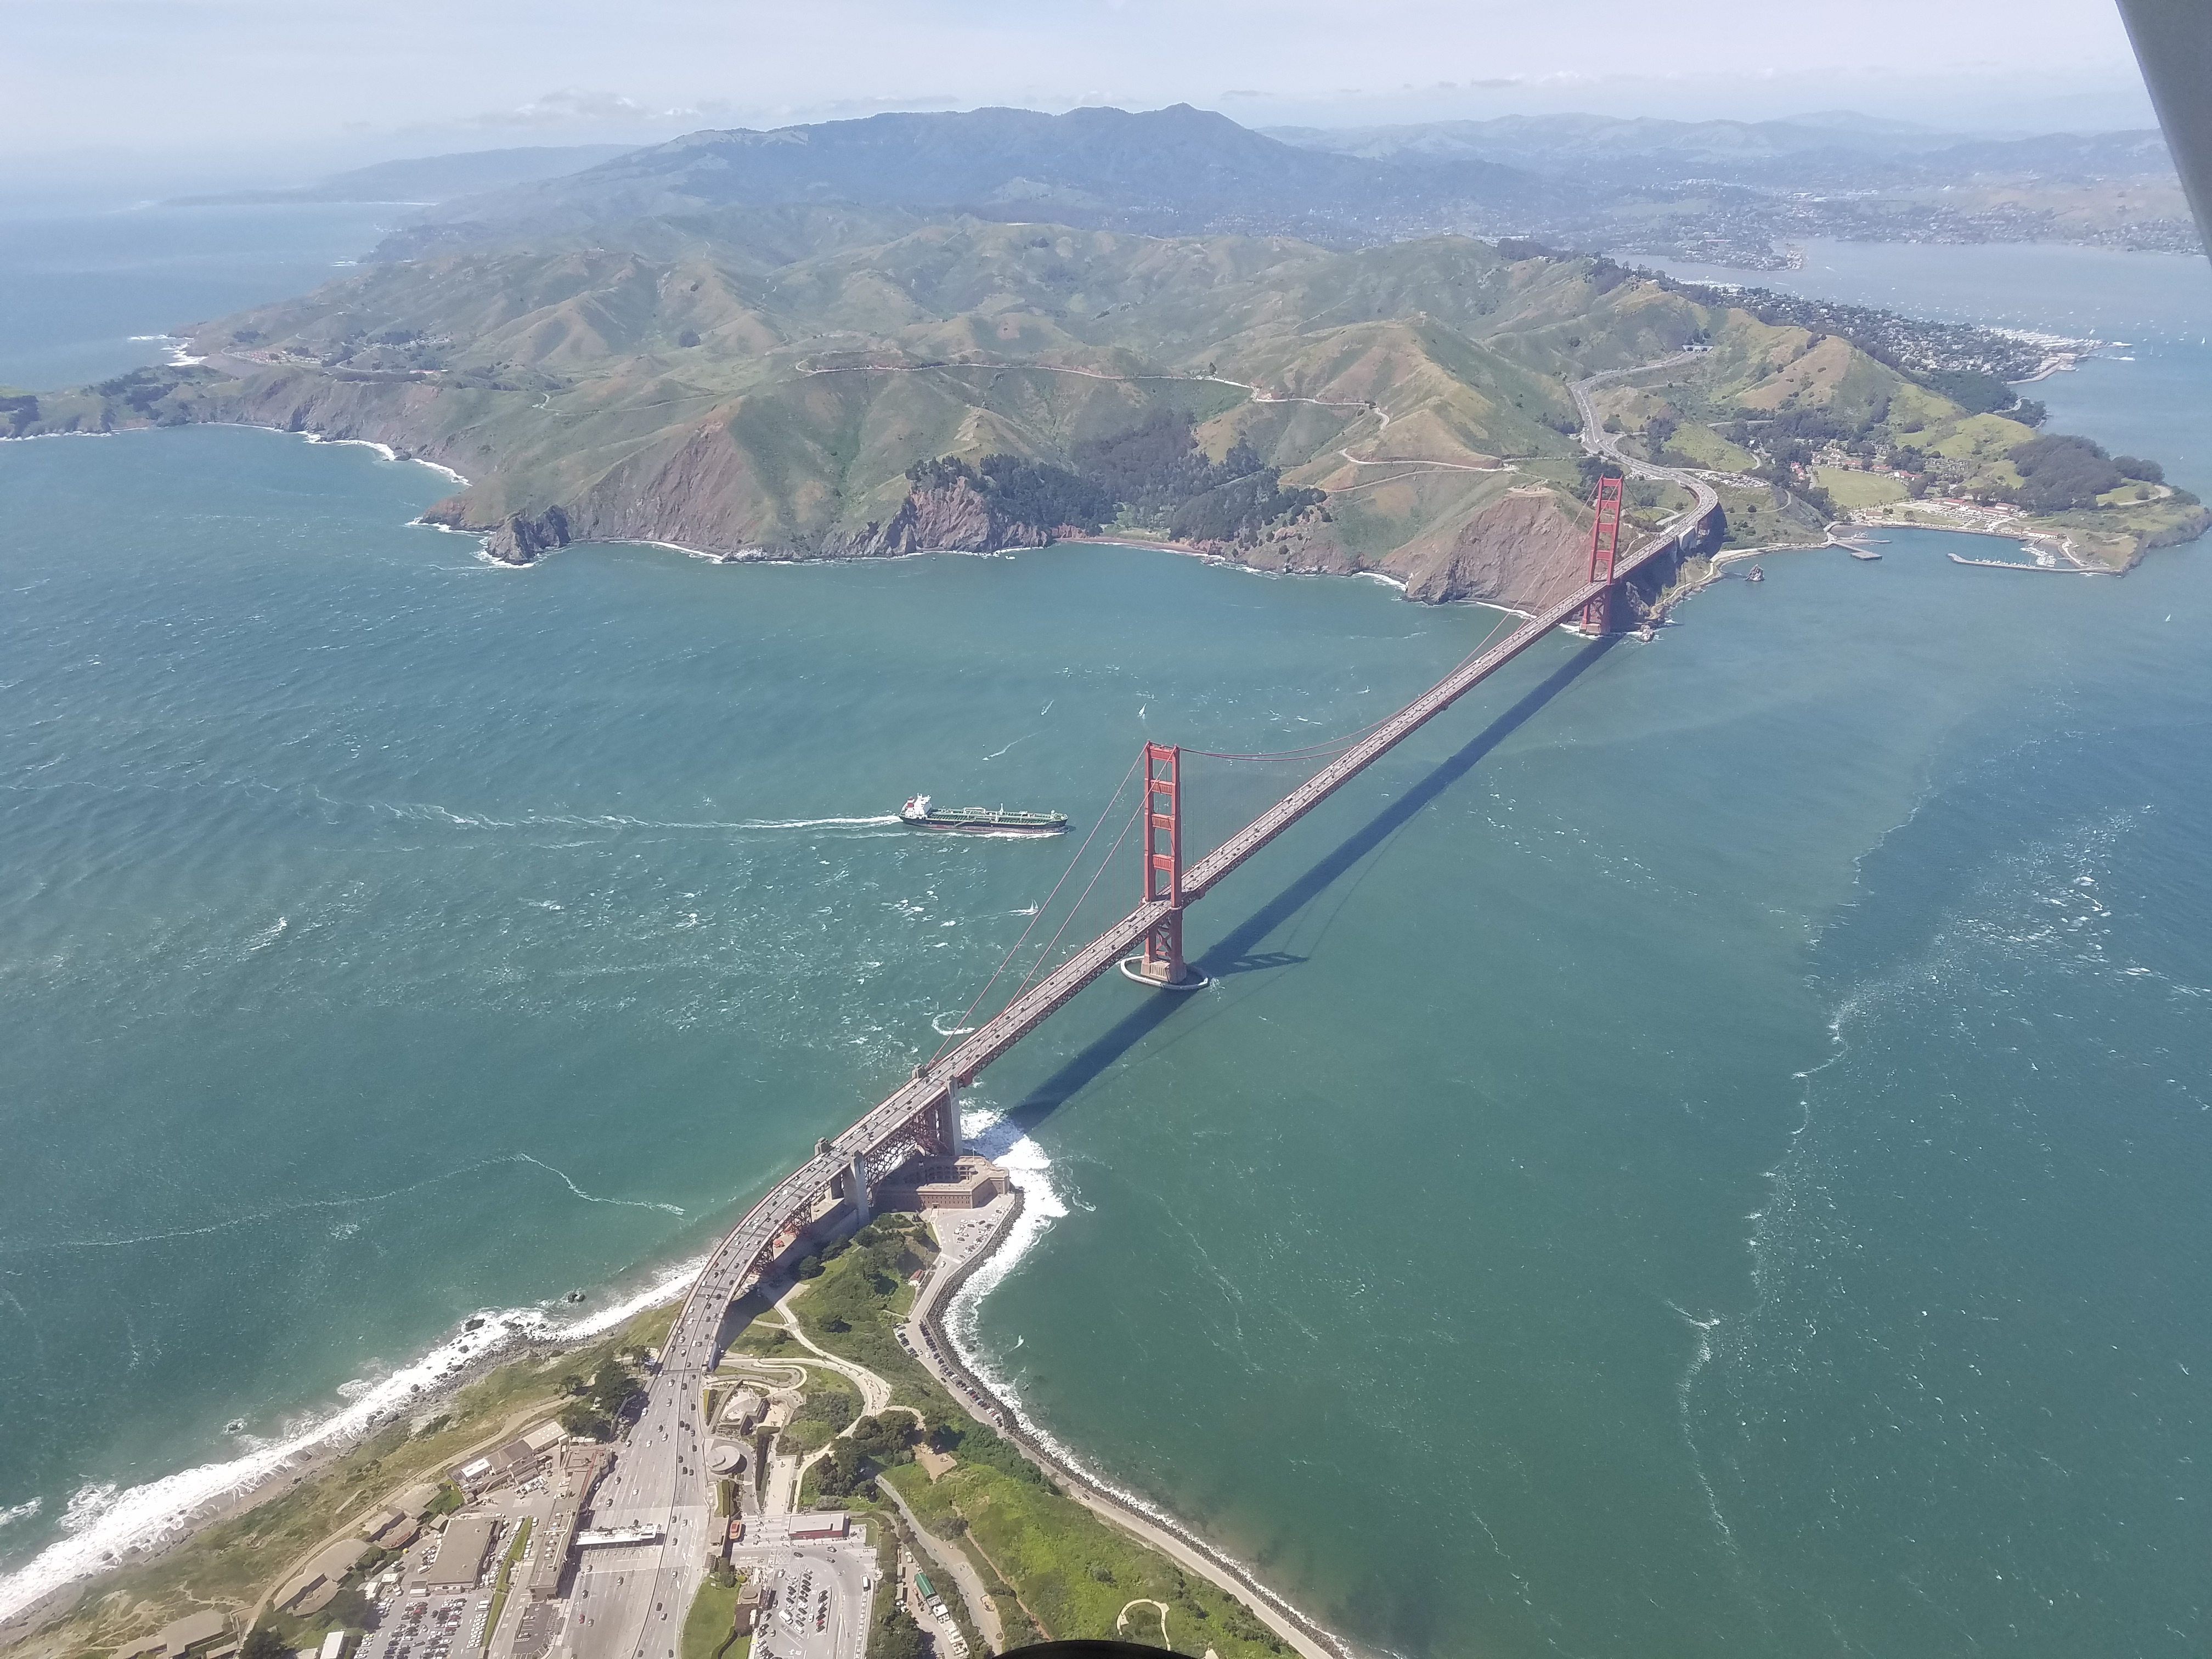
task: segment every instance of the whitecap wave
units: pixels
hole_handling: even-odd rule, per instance
[[[971,1108],[962,1114],[963,1144],[1004,1167],[1023,1198],[1021,1212],[992,1254],[966,1279],[945,1309],[942,1324],[959,1360],[1010,1409],[1026,1432],[1080,1470],[1068,1449],[1044,1431],[1027,1415],[1011,1379],[981,1352],[978,1336],[980,1303],[1007,1276],[1055,1221],[1070,1213],[1067,1202],[1051,1178],[1051,1160],[1038,1144],[994,1108]]]

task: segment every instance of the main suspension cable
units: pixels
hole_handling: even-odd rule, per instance
[[[1144,815],[1146,803],[1141,798],[1081,895],[1077,899],[1053,937],[1041,951],[1024,980],[1008,999],[1009,1006],[1029,989],[1042,967],[1108,868],[1129,830]]]
[[[1013,944],[1002,957],[991,975],[966,1009],[955,1023],[955,1032],[945,1035],[944,1040],[930,1057],[928,1064],[933,1066],[944,1054],[947,1048],[957,1042],[961,1028],[967,1026],[969,1021],[1054,900],[1066,882],[1082,861],[1085,854],[1099,830],[1112,815],[1114,807],[1144,757],[1140,750],[1138,758],[1133,761],[1109,800],[1106,809],[1097,818],[1045,899],[1030,915],[1028,923]],[[1117,849],[1121,841],[1118,837],[1115,845]],[[1094,875],[1092,881],[1094,886],[1097,878]]]
[[[1056,883],[955,1024],[930,1057],[933,1066],[969,1028],[968,1024],[1019,951],[1085,857],[1143,759],[1142,752],[1132,763]],[[1247,753],[1182,749],[1184,755],[1234,762],[1311,762],[1340,752],[1387,725],[1400,711],[1395,710],[1369,725],[1331,739],[1284,750]],[[1007,1000],[1009,1006],[1030,988],[1113,860],[1144,808],[1140,799],[1137,811],[1128,817],[1088,883]],[[1485,652],[1501,630],[1517,618],[1505,612],[1486,636],[1449,671],[1455,672]]]

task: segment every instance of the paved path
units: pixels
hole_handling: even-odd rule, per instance
[[[930,1559],[951,1575],[966,1602],[971,1620],[994,1650],[1004,1650],[1003,1630],[978,1574],[956,1551],[949,1557],[939,1551],[939,1541],[925,1528],[888,1480],[878,1480],[878,1486],[899,1509]],[[825,1352],[805,1335],[790,1304],[805,1288],[796,1285],[775,1307],[788,1333],[823,1364],[853,1381],[861,1390],[864,1414],[878,1414],[891,1407],[892,1385],[872,1370]],[[797,1492],[805,1468],[828,1453],[829,1446],[805,1459],[776,1459],[771,1471],[787,1483],[783,1501],[770,1512],[787,1513],[794,1506]],[[755,1361],[758,1363],[806,1363]]]
[[[935,1567],[949,1577],[960,1593],[970,1619],[994,1652],[1004,1652],[1006,1645],[1001,1621],[978,1572],[957,1549],[936,1538],[915,1516],[902,1496],[887,1478],[877,1480],[878,1490],[888,1497],[904,1518],[917,1543]]]
[[[804,1285],[795,1286],[775,1306],[788,1333],[821,1364],[854,1382],[862,1393],[862,1414],[876,1415],[890,1405],[892,1389],[886,1381],[871,1370],[823,1351],[805,1334],[789,1304],[804,1291]]]

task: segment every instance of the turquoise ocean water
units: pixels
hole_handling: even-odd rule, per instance
[[[1363,1645],[1411,1655],[2193,1654],[2204,1646],[2212,1276],[2203,1228],[2212,1160],[2212,889],[2201,871],[2212,793],[2212,580],[2201,547],[2160,555],[2121,582],[1967,571],[1942,557],[1958,538],[1899,532],[1878,565],[1802,554],[1698,597],[1654,647],[1547,642],[1419,736],[1192,912],[1191,944],[1216,987],[1174,1001],[1105,981],[983,1080],[1059,1213],[972,1313],[973,1339],[1036,1422],[1105,1474],[1194,1522]],[[1460,657],[1497,618],[1407,606],[1375,583],[1263,579],[1155,553],[1094,547],[848,567],[716,567],[653,549],[580,549],[518,573],[406,520],[449,486],[427,470],[264,432],[203,429],[0,446],[0,1570],[22,1574],[155,1519],[144,1484],[282,1437],[446,1339],[465,1316],[588,1289],[601,1309],[666,1268],[936,1043],[1059,873],[1066,848],[914,840],[875,820],[911,790],[1098,815],[1142,737],[1244,750],[1364,724]],[[1923,309],[2062,329],[2061,299],[2136,351],[2045,383],[2055,424],[2167,459],[2178,481],[2212,492],[2203,267],[2101,255],[2063,278],[1973,249],[1893,249],[1820,281],[1918,286]],[[1194,762],[1193,839],[1218,835],[1282,779]],[[93,320],[118,339],[177,319],[153,309]]]

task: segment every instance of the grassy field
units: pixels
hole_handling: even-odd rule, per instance
[[[1861,507],[1881,506],[1907,499],[1908,491],[1904,482],[1893,477],[1838,467],[1821,467],[1814,470],[1815,480],[1841,510],[1849,511]]]
[[[293,1571],[301,1558],[403,1489],[454,1463],[465,1451],[558,1406],[562,1376],[590,1372],[624,1347],[662,1341],[673,1314],[665,1308],[648,1311],[586,1347],[518,1358],[459,1390],[425,1434],[412,1436],[404,1422],[395,1423],[243,1514],[204,1528],[157,1561],[111,1573],[92,1582],[73,1610],[40,1626],[4,1650],[13,1659],[76,1659],[107,1651],[187,1612],[215,1606],[241,1623],[267,1590]],[[302,1646],[331,1626],[345,1597],[330,1609],[283,1632]]]
[[[701,1584],[685,1620],[680,1639],[679,1659],[744,1659],[750,1647],[750,1638],[738,1635],[734,1628],[734,1611],[741,1592],[742,1579],[734,1579],[727,1585],[716,1584],[710,1577]]]
[[[1220,1659],[1267,1659],[1289,1650],[1249,1609],[1207,1581],[1185,1574],[1174,1562],[1096,1516],[1045,1481],[1013,1447],[969,1418],[892,1336],[893,1309],[905,1304],[904,1268],[927,1258],[922,1241],[906,1243],[897,1273],[883,1271],[894,1242],[885,1237],[873,1247],[851,1247],[833,1258],[793,1306],[808,1335],[827,1352],[866,1365],[894,1383],[896,1401],[912,1404],[936,1420],[956,1424],[963,1438],[956,1468],[935,1484],[918,1465],[907,1462],[884,1472],[930,1530],[968,1551],[999,1604],[1010,1643],[1018,1644],[1030,1611],[1040,1638],[1112,1637],[1115,1616],[1133,1597],[1167,1601],[1176,1650],[1201,1655],[1211,1647]]]
[[[918,1466],[906,1465],[887,1474],[924,1524],[941,1535],[963,1534],[1039,1624],[1054,1639],[1113,1638],[1117,1613],[1134,1597],[1167,1602],[1175,1650],[1196,1655],[1212,1648],[1222,1659],[1261,1659],[1289,1650],[1247,1609],[1207,1581],[1185,1574],[1176,1565],[1094,1516],[1069,1498],[976,1465],[963,1464],[933,1484]],[[1136,1626],[1135,1640],[1150,1640],[1148,1629]]]
[[[921,1364],[898,1343],[893,1329],[913,1299],[907,1276],[933,1261],[937,1253],[929,1233],[918,1230],[905,1234],[902,1245],[896,1245],[887,1232],[873,1254],[863,1248],[848,1248],[825,1264],[824,1272],[790,1304],[805,1334],[826,1352],[858,1363],[892,1384],[894,1403],[920,1409],[945,1398]]]
[[[858,1418],[862,1402],[858,1389],[846,1378],[819,1365],[810,1368],[802,1405],[796,1417],[779,1434],[778,1450],[787,1454],[806,1454],[819,1449]]]
[[[1760,547],[1794,544],[1819,544],[1823,538],[1826,516],[1789,493],[1763,487],[1749,489],[1723,488],[1718,490],[1727,526],[1723,546],[1733,549]]]

